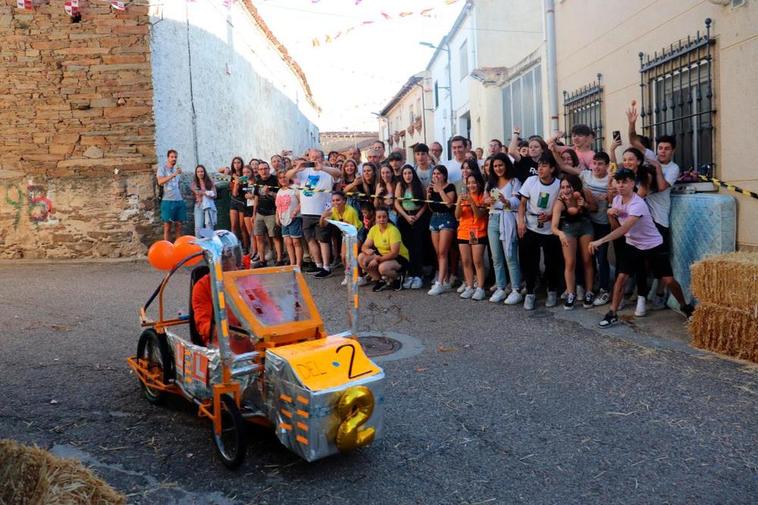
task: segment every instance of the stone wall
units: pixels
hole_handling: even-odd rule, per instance
[[[188,180],[198,162],[214,173],[217,168],[229,165],[233,157],[239,155],[246,161],[254,157],[267,159],[286,148],[298,153],[318,143],[318,129],[314,124],[317,112],[303,75],[298,74],[299,67],[287,59],[281,45],[276,43],[252,4],[248,2],[235,2],[230,9],[225,9],[219,0],[198,2],[155,2],[151,10],[151,49],[156,129],[156,150],[159,161],[163,162],[168,149],[179,150],[179,162]]]
[[[131,4],[125,12],[112,11],[107,2],[80,0],[82,21],[74,24],[63,10],[63,0],[36,1],[33,12],[16,8],[16,0],[0,0],[0,258],[120,257],[140,253],[157,235],[154,180],[155,150],[148,7]]]

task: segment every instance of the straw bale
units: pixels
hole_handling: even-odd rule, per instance
[[[708,257],[691,265],[692,278],[691,289],[698,301],[736,308],[752,313],[754,317],[758,317],[758,252],[738,252]]]
[[[77,461],[61,459],[42,449],[25,446],[11,440],[0,440],[0,503],[12,505],[70,504],[75,505],[93,504],[102,505],[122,505],[126,503],[125,497],[115,491],[106,483]]]
[[[701,301],[697,306],[689,325],[689,330],[693,338],[693,345],[697,347],[758,363],[758,318],[753,317],[751,313],[741,310],[717,305]]]

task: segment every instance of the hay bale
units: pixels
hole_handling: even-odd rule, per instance
[[[689,330],[693,338],[693,344],[697,347],[758,363],[758,318],[753,317],[751,313],[738,309],[713,304],[706,302],[701,302],[697,306],[689,325]]]
[[[11,505],[69,504],[74,505],[96,504],[101,505],[122,505],[126,503],[125,497],[115,491],[106,483],[77,461],[61,459],[40,448],[25,446],[11,440],[0,440],[0,503]]]
[[[691,283],[691,291],[699,301],[735,308],[751,313],[754,317],[758,318],[758,252],[738,252],[708,257],[691,265],[692,278]]]

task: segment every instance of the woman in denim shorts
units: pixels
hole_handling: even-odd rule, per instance
[[[432,237],[432,241],[437,257],[437,263],[438,269],[437,278],[428,293],[430,295],[438,295],[450,290],[450,286],[448,270],[448,254],[455,239],[457,224],[454,214],[454,210],[457,197],[455,186],[447,181],[448,174],[447,169],[444,165],[436,165],[432,173],[432,182],[427,191],[427,199],[432,201],[428,205],[432,212],[429,229]]]
[[[564,260],[564,275],[567,294],[564,304],[564,309],[568,310],[573,309],[576,298],[576,279],[575,270],[578,244],[581,254],[584,270],[584,282],[587,290],[583,302],[584,308],[593,307],[594,295],[592,291],[593,281],[593,258],[589,251],[589,244],[593,239],[593,228],[588,214],[597,209],[597,205],[591,192],[584,190],[580,177],[568,173],[561,182],[559,195],[555,202],[552,213],[552,231],[561,241]]]

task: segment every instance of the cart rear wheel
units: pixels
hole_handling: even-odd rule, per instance
[[[229,395],[222,395],[220,399],[221,430],[221,434],[216,434],[212,427],[212,436],[216,451],[225,466],[231,469],[236,469],[244,460],[246,453],[246,442],[245,431],[246,425],[234,400]]]
[[[160,372],[161,380],[165,383],[169,381],[171,377],[170,363],[172,363],[172,358],[167,344],[165,338],[161,338],[154,329],[147,329],[142,334],[139,341],[137,357],[141,359],[143,358],[147,360],[147,368],[152,372]],[[166,396],[165,392],[147,386],[144,382],[140,381],[140,385],[143,390],[143,394],[148,401],[153,404],[158,405],[162,403]]]

